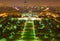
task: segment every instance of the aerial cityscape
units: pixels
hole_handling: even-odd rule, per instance
[[[0,0],[0,41],[60,41],[60,0]]]

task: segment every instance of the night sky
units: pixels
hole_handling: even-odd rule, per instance
[[[27,1],[26,5],[29,6],[41,6],[45,5],[50,6],[60,6],[60,0],[25,0]],[[24,6],[24,0],[0,0],[0,6]]]

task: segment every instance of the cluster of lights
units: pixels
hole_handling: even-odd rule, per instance
[[[54,26],[51,24],[54,23],[51,19],[50,21],[48,18],[43,19],[45,18],[30,18],[32,17],[28,18],[18,18],[17,24],[18,22],[19,24],[21,19],[24,20],[26,20],[25,25],[23,31],[23,33],[21,33],[23,39],[25,33],[25,29],[27,29],[26,25],[27,25],[28,20],[32,20],[31,22],[33,26],[32,28],[33,28],[34,37],[36,37],[35,33],[34,22],[33,20],[38,20],[37,19],[41,22],[38,23],[43,26],[39,29],[44,29],[45,27],[45,25],[42,20],[44,19],[48,24],[49,25],[51,25],[49,26],[53,28]],[[8,35],[10,35],[9,38],[10,39],[12,39],[14,37],[15,33],[13,32],[12,32]],[[16,25],[13,25],[9,26],[9,28],[6,29],[17,29],[16,28],[17,26]],[[50,36],[54,37],[55,36],[54,33],[53,34],[51,29],[49,29]],[[11,20],[12,22],[16,20],[16,18],[11,18]],[[48,38],[47,33],[46,35],[45,33],[44,38]],[[56,25],[57,29],[58,27],[59,29],[60,25]],[[3,33],[7,30],[5,29],[3,29],[2,33],[3,31]],[[54,38],[50,41],[55,41],[55,38]],[[2,27],[2,24],[0,24],[0,27]],[[8,24],[10,25],[9,21]],[[36,41],[38,41],[37,39]],[[30,23],[30,22],[29,21],[29,23]],[[7,25],[7,27],[8,27],[8,26]],[[13,27],[14,27],[15,28],[13,28]],[[31,34],[32,34],[32,33],[31,32]],[[16,39],[16,41],[17,41],[17,40]]]

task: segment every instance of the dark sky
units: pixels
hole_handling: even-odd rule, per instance
[[[60,0],[25,0],[28,2],[26,4],[29,6],[39,6],[43,5],[56,6],[60,6]],[[13,5],[18,6],[23,6],[24,4],[24,0],[0,0],[0,6],[15,6]]]

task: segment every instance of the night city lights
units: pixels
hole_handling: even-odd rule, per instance
[[[0,0],[0,41],[60,41],[60,0]]]

